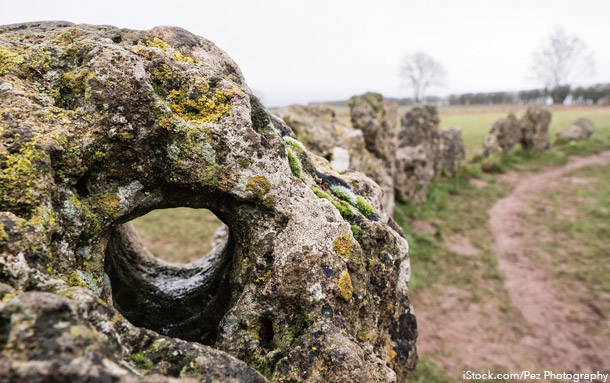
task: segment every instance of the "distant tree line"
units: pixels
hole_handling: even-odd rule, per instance
[[[529,104],[536,104],[545,103],[550,99],[554,104],[563,104],[570,95],[571,97],[571,103],[580,104],[610,104],[610,84],[600,84],[586,88],[582,87],[572,89],[568,86],[559,86],[552,89],[541,89],[525,90],[517,92],[468,93],[456,95],[450,95],[448,99],[449,105],[473,105],[510,104],[514,103]]]

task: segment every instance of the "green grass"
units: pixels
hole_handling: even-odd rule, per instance
[[[212,239],[215,231],[221,222],[213,213],[205,209],[176,208],[172,209],[156,210],[134,220],[132,222],[149,251],[154,255],[169,262],[180,263],[187,263],[195,260],[207,254],[212,248]]]
[[[494,177],[482,174],[475,165],[464,168],[453,178],[441,178],[434,181],[429,188],[427,201],[420,205],[397,203],[394,218],[405,232],[410,246],[410,255],[413,273],[411,278],[410,287],[416,293],[421,290],[452,286],[469,291],[473,301],[486,294],[487,284],[479,281],[488,281],[496,286],[499,281],[496,258],[490,255],[489,249],[492,243],[492,236],[487,221],[487,211],[497,199],[506,194],[510,188],[506,183],[498,182]],[[466,235],[474,247],[480,250],[481,256],[471,256],[455,253],[446,246],[443,239],[454,235]],[[437,231],[433,234],[413,231],[410,224],[412,220],[433,222]],[[470,178],[479,178],[488,184],[480,188],[470,182]]]
[[[437,365],[433,362],[425,359],[420,359],[417,364],[414,370],[409,374],[408,381],[410,383],[453,383],[458,381],[445,374],[445,372]]]
[[[481,155],[476,156],[473,160],[475,164],[479,164],[481,169],[488,173],[504,173],[510,170],[525,172],[539,171],[548,166],[559,166],[565,164],[567,159],[563,153],[554,149],[548,152],[542,153],[536,153],[520,148],[516,148],[509,152],[485,157]]]

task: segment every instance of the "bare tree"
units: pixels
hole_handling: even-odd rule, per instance
[[[410,87],[413,91],[414,99],[416,103],[420,102],[424,99],[426,90],[429,86],[442,84],[446,76],[446,72],[441,63],[436,60],[424,52],[418,51],[404,56],[402,60],[399,74],[405,86]]]
[[[569,35],[560,27],[556,27],[544,42],[539,50],[534,53],[533,62],[533,72],[543,83],[552,94],[554,103],[562,103],[567,95],[565,92],[559,91],[565,88],[569,90],[570,83],[580,77],[584,77],[594,73],[594,58],[592,53],[588,51],[586,45],[581,39],[574,35]]]

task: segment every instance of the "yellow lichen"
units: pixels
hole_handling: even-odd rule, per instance
[[[353,294],[353,287],[352,283],[351,278],[347,270],[343,270],[340,276],[338,283],[339,290],[341,297],[347,301],[352,298]]]
[[[188,56],[183,56],[180,51],[175,51],[173,57],[176,61],[191,63],[194,63],[194,59]]]
[[[121,212],[119,204],[120,204],[120,197],[110,194],[103,194],[98,200],[98,202],[106,214],[115,219]]]
[[[73,271],[70,276],[69,280],[69,284],[72,286],[76,286],[87,287],[86,283],[79,277],[76,271]]]
[[[357,340],[363,343],[368,342],[370,341],[368,340],[372,340],[372,336],[367,333],[363,331],[358,331],[356,336]]]
[[[167,51],[168,44],[164,41],[156,37],[155,36],[152,40],[148,40],[143,43],[148,47],[155,47],[160,49],[164,51]]]
[[[35,143],[31,141],[23,144],[18,152],[7,156],[0,172],[0,188],[2,196],[2,200],[0,206],[7,207],[27,207],[38,202],[33,197],[41,188],[35,183],[36,179],[42,172],[39,163],[45,160],[45,155],[43,151],[37,149]]]
[[[252,192],[253,195],[261,199],[266,193],[268,193],[271,188],[271,184],[267,178],[263,176],[256,176],[250,178],[247,182],[246,186],[246,190]]]
[[[264,283],[269,276],[270,276],[271,272],[271,270],[268,270],[263,276],[259,276],[255,281],[255,283]]]
[[[169,99],[171,100],[170,109],[177,115],[185,120],[200,123],[214,122],[220,119],[224,115],[232,115],[232,103],[230,100],[233,94],[233,91],[223,90],[217,90],[212,99],[204,95],[195,100],[188,97],[186,86],[180,89],[174,89],[169,92]]]
[[[11,52],[5,49],[0,48],[0,75],[6,74],[15,66],[23,62],[23,58],[17,54]]]
[[[2,226],[1,228],[0,226],[0,241],[4,241],[8,239],[9,236],[8,235]]]
[[[353,245],[350,237],[348,233],[343,233],[341,236],[337,237],[333,243],[333,248],[337,255],[348,259],[351,255],[353,250]]]
[[[11,293],[7,293],[7,295],[6,293],[2,299],[2,303],[4,304],[10,299],[14,297],[15,297],[15,295]]]
[[[166,80],[170,79],[172,75],[172,71],[170,66],[166,64],[161,64],[153,70],[153,79],[160,82]]]

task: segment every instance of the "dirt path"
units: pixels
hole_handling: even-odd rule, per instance
[[[494,250],[498,258],[498,268],[505,278],[505,286],[509,293],[513,305],[520,310],[528,326],[523,337],[517,341],[519,348],[529,354],[539,355],[546,368],[569,372],[586,372],[609,367],[607,359],[610,354],[610,345],[600,343],[592,336],[588,336],[585,324],[570,319],[568,309],[561,299],[561,290],[553,279],[553,270],[546,266],[549,260],[547,255],[526,246],[524,238],[536,237],[536,233],[530,232],[524,221],[524,213],[531,209],[529,202],[553,181],[573,170],[591,165],[610,164],[610,150],[601,154],[585,157],[571,157],[565,166],[529,175],[508,176],[507,180],[515,185],[514,190],[506,197],[497,201],[489,211],[490,223],[495,239]]]

